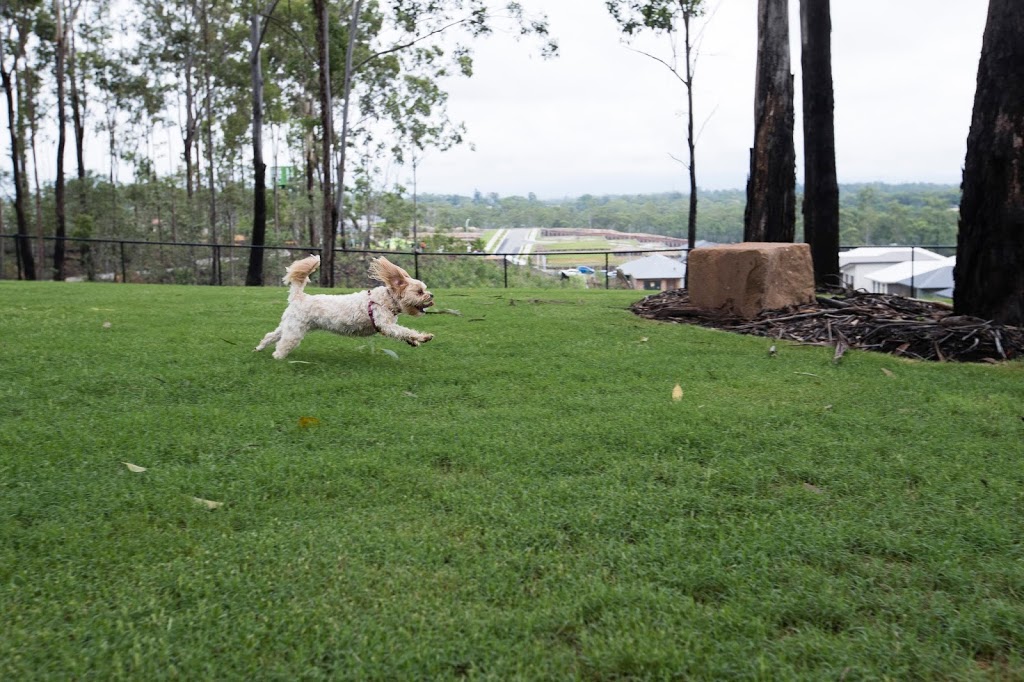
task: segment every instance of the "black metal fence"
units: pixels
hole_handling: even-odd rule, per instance
[[[53,250],[58,241],[63,241],[66,255],[65,279],[72,281],[93,281],[231,286],[245,285],[250,253],[253,248],[260,248],[264,251],[263,284],[276,285],[290,263],[311,253],[323,254],[319,247],[293,245],[255,247],[248,244],[226,244],[163,242],[127,239],[32,237],[26,239],[33,256],[36,279],[53,280]],[[383,255],[436,288],[466,286],[524,287],[564,286],[633,287],[616,274],[616,268],[625,261],[657,253],[682,258],[688,248],[647,248],[629,251],[545,251],[536,253],[490,254],[483,253],[362,250],[335,250],[335,284],[343,289],[367,286],[366,261],[369,256]],[[18,235],[0,235],[0,279],[24,279],[25,271],[17,245]],[[911,296],[916,290],[913,262],[918,248],[945,255],[955,255],[955,247],[946,245],[911,246]],[[587,277],[564,277],[560,272],[578,266],[591,271]]]
[[[323,255],[320,247],[294,245],[254,247],[248,244],[219,244],[184,242],[161,242],[129,239],[26,237],[33,256],[36,280],[54,280],[53,251],[57,241],[63,241],[65,250],[65,280],[83,281],[238,286],[245,285],[250,254],[252,248],[263,248],[263,284],[278,285],[287,266],[296,259],[313,253]],[[615,268],[626,260],[656,253],[681,257],[688,249],[645,248],[633,251],[547,251],[539,253],[492,254],[477,252],[438,252],[335,249],[334,280],[338,287],[350,288],[366,286],[366,259],[373,256],[383,255],[436,288],[451,286],[602,286],[606,288],[625,285],[616,275]],[[18,235],[0,235],[0,279],[24,279],[25,271],[17,245]],[[590,270],[589,276],[566,278],[559,273],[579,266]],[[451,265],[461,261],[461,268]],[[472,267],[464,266],[468,258]]]

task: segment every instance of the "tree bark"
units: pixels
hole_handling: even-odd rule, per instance
[[[57,95],[58,133],[55,188],[55,208],[56,220],[53,262],[54,266],[53,279],[61,282],[65,277],[66,200],[65,195],[64,156],[66,144],[66,122],[65,67],[67,31],[62,18],[62,0],[54,0],[56,23],[55,50],[55,75]]]
[[[692,251],[695,247],[698,199],[697,194],[693,99],[693,68],[691,55],[692,49],[690,34],[690,28],[691,10],[684,7],[682,15],[684,26],[686,77],[685,83],[687,94],[687,144],[689,156],[688,168],[689,172],[690,193],[688,211],[688,249]]]
[[[810,246],[816,284],[820,287],[840,285],[839,257],[839,195],[836,166],[834,119],[834,94],[831,61],[831,41],[830,0],[800,0],[802,49],[801,53],[804,143],[804,193],[803,208],[805,240]]]
[[[964,166],[956,264],[954,268],[954,311],[958,314],[971,315],[1009,325],[1024,326],[1024,7],[1019,0],[990,0],[977,78],[977,86]]]
[[[201,23],[203,50],[204,55],[202,71],[204,94],[204,107],[205,123],[204,128],[206,161],[207,185],[209,196],[208,216],[211,244],[219,244],[215,156],[213,137],[214,118],[213,107],[213,90],[211,70],[211,61],[213,57],[211,49],[209,16],[210,4],[204,1],[202,7]],[[219,248],[214,248],[211,271],[211,285],[222,284]]]
[[[758,49],[755,91],[755,140],[750,155],[751,170],[747,185],[747,203],[744,222],[744,241],[792,242],[795,235],[795,171],[793,78],[790,67],[788,13],[788,0],[758,0]]]
[[[251,28],[250,39],[251,43],[250,66],[252,85],[254,196],[253,226],[246,282],[246,286],[263,286],[263,265],[267,215],[266,194],[266,166],[263,156],[262,126],[263,122],[263,80],[260,50],[262,36],[260,15],[254,14],[251,18]]]
[[[0,77],[7,101],[7,114],[11,145],[10,154],[11,154],[15,195],[14,203],[16,222],[16,251],[19,268],[19,277],[23,275],[26,280],[33,280],[37,278],[34,259],[32,253],[25,207],[27,196],[24,174],[24,169],[21,164],[23,140],[19,138],[15,112],[15,95],[12,80],[12,73],[17,67],[17,58],[10,71],[0,64]],[[0,41],[0,62],[3,61],[2,41]]]
[[[329,29],[328,8],[326,0],[312,0],[317,27],[316,34],[319,68],[320,110],[322,133],[322,219],[323,249],[321,273],[321,283],[327,287],[334,287],[334,256],[336,224],[331,181],[332,141],[333,134],[332,101],[330,78]]]
[[[346,161],[348,126],[353,66],[353,55],[355,47],[359,16],[361,5],[361,0],[355,0],[352,6],[348,29],[343,86],[343,95],[342,126],[339,144],[338,183],[336,207],[334,215],[338,221],[340,231],[342,250],[348,248],[344,226],[343,206],[344,200],[344,174]]]

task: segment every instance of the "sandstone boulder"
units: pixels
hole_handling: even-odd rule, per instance
[[[777,243],[745,242],[737,244],[723,245],[694,249],[688,256],[688,287],[691,304],[703,309],[716,310],[748,319],[755,317],[762,311],[781,309],[789,306],[813,302],[815,295],[813,267],[809,246],[804,243]]]

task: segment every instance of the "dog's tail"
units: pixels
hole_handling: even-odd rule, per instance
[[[287,269],[282,281],[290,286],[288,301],[290,302],[296,298],[303,295],[304,288],[310,281],[309,276],[319,267],[321,259],[320,255],[311,255],[308,257],[294,262]]]

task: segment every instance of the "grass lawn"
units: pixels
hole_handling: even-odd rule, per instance
[[[773,358],[766,339],[638,319],[626,310],[636,291],[435,290],[439,307],[461,310],[405,321],[437,337],[424,347],[314,333],[284,362],[249,351],[280,317],[286,290],[3,282],[0,292],[0,679],[550,679],[1023,679],[1024,669],[1024,365],[927,365],[853,350],[834,365],[831,350],[782,344]]]

